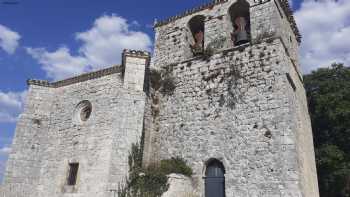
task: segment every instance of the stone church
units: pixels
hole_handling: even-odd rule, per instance
[[[60,81],[28,80],[29,89],[25,108],[19,119],[0,194],[3,197],[117,197],[116,190],[128,174],[128,158],[132,144],[137,143],[144,137],[143,165],[147,166],[160,160],[175,157],[182,157],[194,172],[188,185],[197,197],[319,197],[318,190],[312,132],[298,54],[301,38],[287,0],[215,0],[209,3],[186,11],[176,16],[154,23],[155,39],[153,55],[145,51],[124,50],[121,64]],[[159,72],[161,82],[153,84],[154,72]],[[183,197],[175,192],[172,196]]]

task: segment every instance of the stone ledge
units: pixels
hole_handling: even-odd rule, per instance
[[[57,88],[70,85],[73,84],[82,82],[98,78],[116,73],[120,73],[122,72],[122,68],[118,65],[119,66],[114,66],[104,69],[92,72],[87,73],[70,78],[59,81],[54,82],[50,82],[46,80],[39,80],[31,79],[27,80],[27,84],[30,85],[35,85],[40,86],[53,88]]]

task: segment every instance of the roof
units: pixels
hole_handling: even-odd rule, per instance
[[[216,5],[227,2],[229,0],[214,0],[206,4],[190,9],[189,9],[182,13],[169,18],[155,23],[154,27],[159,27],[170,23],[181,18],[188,16],[206,9],[211,9]],[[289,4],[288,0],[277,0],[280,4],[282,8],[285,13],[293,31],[299,43],[301,42],[301,36],[295,21],[293,14],[293,12]],[[264,2],[270,1],[272,0],[268,0],[266,1],[261,1]]]
[[[96,79],[105,76],[110,75],[116,73],[121,73],[122,71],[122,67],[118,65],[119,66],[114,66],[104,69],[87,73],[83,74],[70,78],[54,82],[50,82],[46,80],[37,80],[33,79],[27,80],[27,84],[30,85],[35,85],[53,88],[56,88],[66,86],[73,84],[82,82],[87,81],[92,79]]]

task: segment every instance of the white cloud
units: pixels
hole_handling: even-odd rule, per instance
[[[0,148],[0,155],[8,155],[11,151],[11,147],[7,146]]]
[[[300,9],[296,11],[295,15],[297,23],[303,37],[301,47],[301,62],[304,73],[307,73],[320,67],[330,66],[334,62],[342,62],[350,66],[350,0],[321,0],[317,1],[311,0],[305,0],[301,5]]]
[[[73,56],[67,47],[62,47],[53,52],[50,52],[43,48],[27,48],[27,52],[41,64],[46,72],[48,77],[55,80],[58,80],[85,72],[121,63],[121,54],[124,48],[143,50],[150,50],[152,43],[148,35],[142,32],[130,30],[130,26],[135,26],[135,21],[130,24],[124,18],[114,15],[104,15],[96,19],[91,29],[84,32],[76,33],[76,40],[82,42],[82,43],[77,56]]]
[[[1,48],[6,52],[9,54],[13,54],[18,46],[19,44],[19,40],[21,37],[18,33],[13,31],[7,27],[0,24],[0,48]]]
[[[16,121],[18,116],[21,112],[23,109],[23,105],[26,94],[26,91],[20,92],[7,92],[7,93],[0,91],[0,122],[14,122]]]
[[[62,47],[53,52],[49,52],[43,48],[27,48],[27,53],[31,55],[33,58],[37,59],[42,66],[42,68],[46,73],[49,78],[56,79],[61,79],[65,77],[70,76],[74,74],[82,73],[88,69],[88,62],[85,57],[75,56],[71,56],[69,49],[65,47]]]

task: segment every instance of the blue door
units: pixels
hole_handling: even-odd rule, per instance
[[[207,165],[205,181],[205,197],[225,197],[225,179],[224,175],[225,171],[223,166],[221,162],[217,160],[213,160]]]

